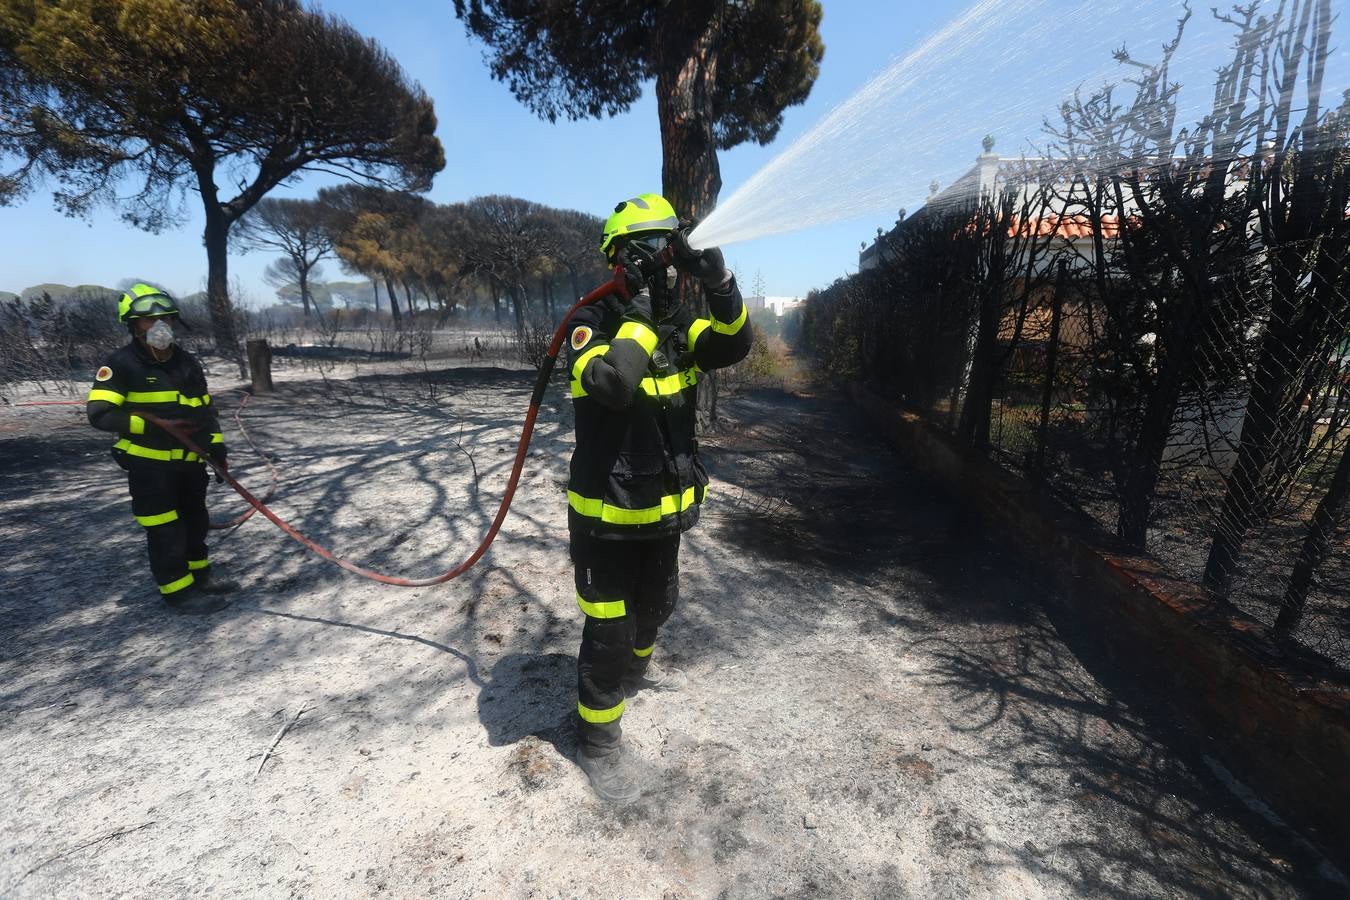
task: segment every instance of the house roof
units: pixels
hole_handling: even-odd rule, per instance
[[[884,238],[894,237],[914,223],[922,222],[940,212],[978,199],[983,191],[991,189],[996,182],[1025,183],[1050,176],[1062,181],[1071,180],[1081,164],[1065,158],[1002,157],[987,154],[977,158],[975,165],[950,185],[929,197],[924,206],[864,248],[859,255],[860,266],[865,267],[879,254]],[[1092,237],[1090,220],[1085,214],[1041,216],[1030,220],[1036,237],[1054,236],[1069,240],[1079,240]],[[1103,221],[1103,236],[1111,240],[1120,236],[1120,216],[1104,216]],[[1010,228],[1010,235],[1017,235],[1024,226],[1015,224]]]
[[[1022,221],[1015,219],[1008,229],[1011,237],[1019,234],[1033,234],[1037,237],[1058,237],[1070,240],[1092,237],[1091,218],[1085,215],[1068,215],[1037,217]],[[1113,239],[1119,236],[1121,224],[1121,216],[1105,215],[1101,217],[1103,237]]]

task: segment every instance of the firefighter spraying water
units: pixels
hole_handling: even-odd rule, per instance
[[[709,482],[694,439],[698,382],[703,373],[735,364],[747,355],[753,338],[741,294],[718,249],[693,250],[671,204],[658,194],[643,194],[619,203],[606,223],[600,247],[615,270],[623,273],[626,300],[613,294],[575,312],[569,324],[569,385],[575,408],[576,440],[568,486],[570,548],[578,604],[586,617],[578,659],[577,758],[598,796],[611,803],[632,802],[642,793],[638,764],[622,742],[620,723],[626,699],[639,690],[677,688],[684,675],[659,664],[657,635],[678,604],[680,536],[696,524]],[[680,271],[699,280],[705,292],[712,317],[702,318],[677,298],[676,280]]]

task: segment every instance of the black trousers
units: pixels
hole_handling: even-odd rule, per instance
[[[678,554],[681,535],[649,540],[609,541],[573,534],[570,545],[578,603],[586,617],[578,657],[578,737],[582,750],[597,756],[616,749],[621,737],[620,721],[624,704],[623,678],[640,676],[649,665],[659,629],[668,620],[678,601]]]
[[[127,472],[133,515],[145,529],[151,571],[161,594],[168,598],[191,586],[196,577],[210,569],[206,543],[209,521],[206,500],[208,481],[205,466],[199,464],[145,463],[131,466]]]

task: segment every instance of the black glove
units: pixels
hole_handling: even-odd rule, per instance
[[[725,287],[732,277],[726,267],[723,255],[719,248],[711,247],[700,250],[694,249],[688,242],[688,235],[693,230],[694,224],[686,221],[673,233],[671,241],[674,250],[673,261],[677,269],[696,278],[708,289],[719,290]]]
[[[624,317],[636,320],[649,327],[654,323],[651,293],[644,285],[632,293],[624,311]]]
[[[224,478],[221,472],[228,473],[229,467],[227,459],[224,454],[212,454],[212,461],[218,466],[220,471],[215,471],[215,481],[218,485],[224,482]]]
[[[625,262],[623,270],[625,286],[630,303],[639,294],[647,289],[640,267],[634,263]]]

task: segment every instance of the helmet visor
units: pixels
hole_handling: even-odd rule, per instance
[[[632,239],[631,243],[640,248],[642,252],[655,256],[663,252],[669,244],[669,238],[667,234],[652,234],[639,236]]]
[[[630,257],[648,264],[653,263],[666,249],[669,243],[669,236],[663,232],[658,234],[646,234],[632,237],[627,242],[627,250]]]
[[[137,297],[133,300],[127,314],[130,317],[160,316],[165,315],[177,314],[178,310],[173,300],[165,294],[153,294]]]

